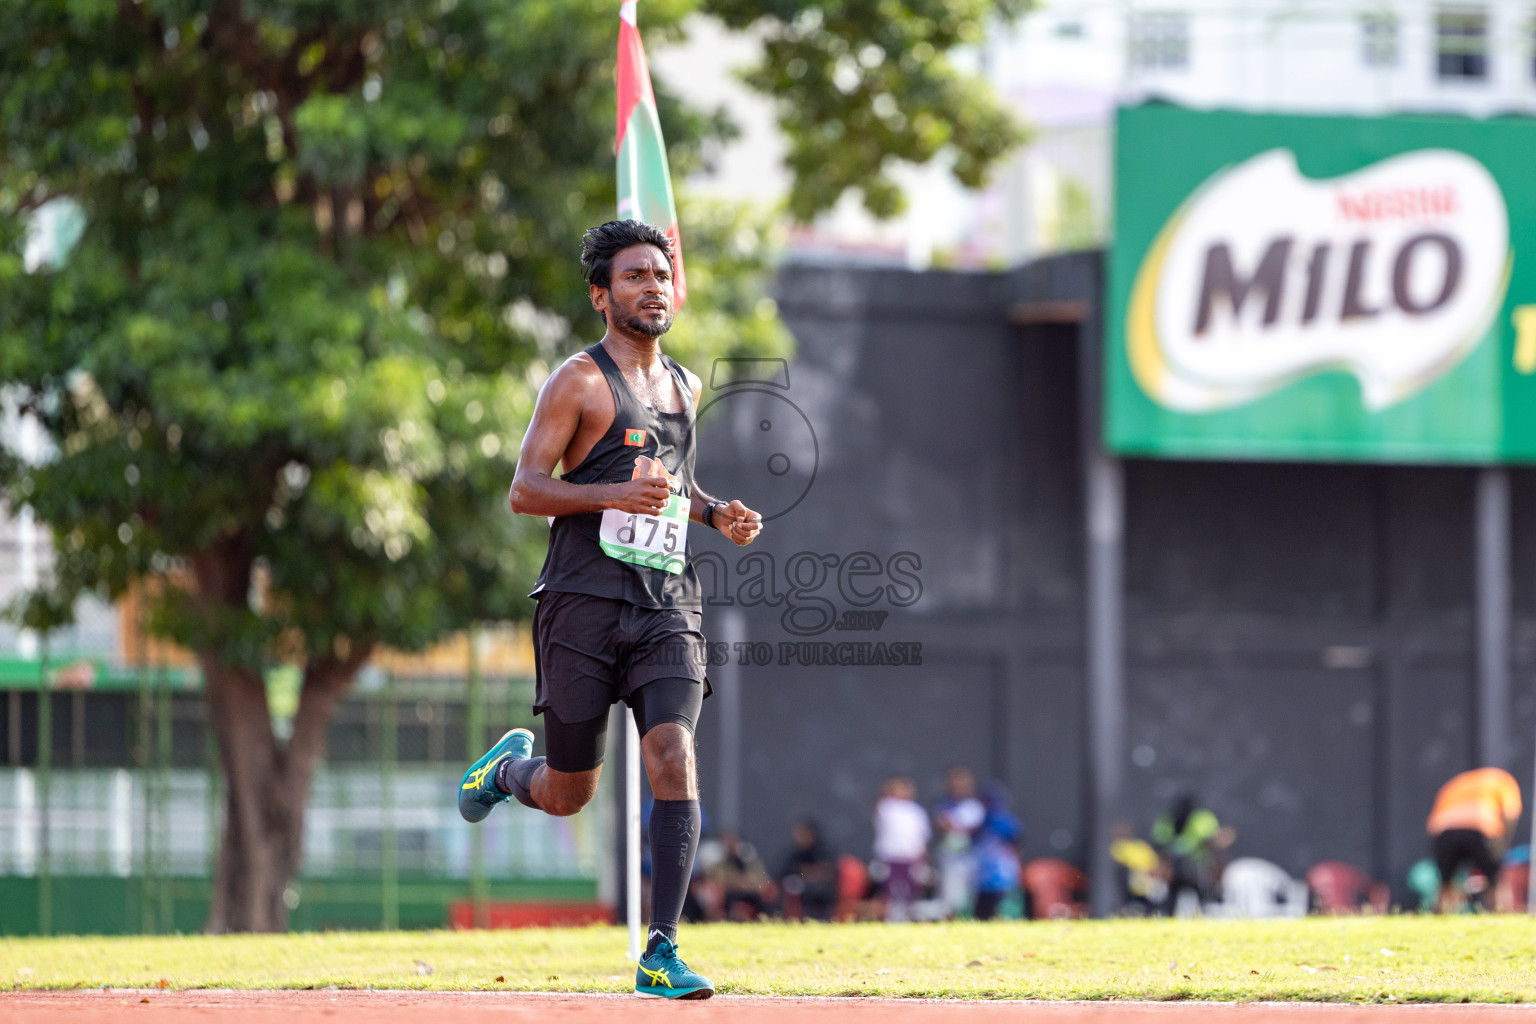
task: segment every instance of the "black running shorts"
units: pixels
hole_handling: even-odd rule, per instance
[[[535,714],[544,714],[546,756],[551,769],[567,772],[588,771],[602,763],[609,707],[621,701],[633,708],[642,735],[661,722],[675,721],[692,731],[710,686],[706,676],[707,648],[701,630],[702,612],[686,609],[649,609],[614,599],[560,592],[540,593],[533,623],[536,674]]]
[[[587,772],[603,764],[609,718],[607,713],[582,722],[564,723],[551,710],[544,715],[545,762],[556,771],[571,773]],[[696,727],[704,695],[703,685],[699,681],[683,678],[657,679],[634,691],[628,701],[635,716],[639,733],[642,737],[657,725],[668,722],[680,724],[692,734]]]

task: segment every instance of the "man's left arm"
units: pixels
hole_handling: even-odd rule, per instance
[[[696,480],[691,492],[690,511],[690,520],[701,524],[711,525],[729,540],[738,546],[745,546],[753,542],[762,529],[762,516],[737,499],[726,502],[715,498],[699,486]],[[692,391],[696,410],[702,394],[702,383],[698,377],[684,368],[684,373]],[[708,524],[704,517],[705,509],[714,504]]]

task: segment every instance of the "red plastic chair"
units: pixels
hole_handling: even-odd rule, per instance
[[[1034,918],[1041,919],[1083,918],[1088,915],[1087,895],[1089,878],[1071,863],[1055,858],[1038,858],[1027,863],[1022,870],[1023,885],[1030,897]]]
[[[870,919],[871,913],[868,906],[869,874],[867,866],[858,858],[849,854],[843,854],[838,857],[838,902],[833,915],[834,921],[854,921]]]
[[[1501,870],[1499,876],[1496,909],[1516,913],[1525,913],[1528,909],[1528,890],[1531,866],[1526,862],[1505,865]]]
[[[1386,883],[1377,882],[1359,869],[1345,862],[1325,861],[1315,865],[1307,872],[1305,880],[1312,895],[1316,912],[1327,915],[1353,915],[1367,912],[1385,914],[1389,910],[1390,890]]]

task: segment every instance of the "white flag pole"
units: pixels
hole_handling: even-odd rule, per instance
[[[625,722],[625,776],[626,904],[630,960],[639,961],[641,952],[641,900],[640,896],[641,874],[640,830],[641,811],[640,786],[641,759],[640,754],[640,738],[633,714],[621,705],[621,714]]]

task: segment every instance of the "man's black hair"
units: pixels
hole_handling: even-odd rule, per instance
[[[611,287],[611,269],[613,258],[622,250],[638,244],[651,244],[665,253],[674,276],[676,271],[675,262],[670,239],[663,231],[650,224],[635,220],[615,220],[590,229],[583,235],[580,261],[587,284],[607,288]]]

